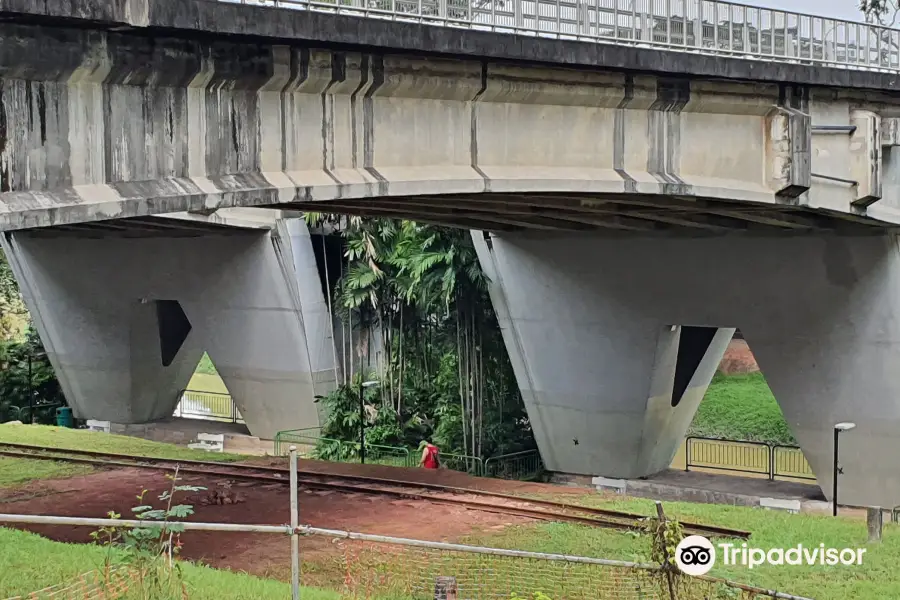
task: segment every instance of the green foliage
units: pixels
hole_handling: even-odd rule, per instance
[[[483,456],[535,448],[535,443],[487,290],[487,279],[480,268],[469,231],[422,225],[409,221],[307,215],[311,222],[328,221],[340,229],[344,251],[332,309],[355,331],[377,331],[383,341],[384,355],[376,357],[379,386],[366,391],[366,438],[368,443],[392,446],[415,446],[423,437],[433,440],[444,452]],[[347,379],[332,394],[322,399],[328,416],[321,436],[351,442],[359,438],[358,380]],[[347,446],[321,445],[321,453],[348,453],[354,450]],[[362,363],[371,364],[370,355],[356,357]]]
[[[139,505],[131,509],[137,520],[160,523],[159,526],[122,529],[112,526],[105,526],[91,533],[93,539],[107,548],[106,567],[112,566],[113,558],[112,549],[116,548],[122,551],[118,561],[137,573],[137,595],[142,600],[180,600],[187,596],[181,564],[175,560],[182,546],[180,536],[184,529],[183,525],[169,522],[176,519],[182,520],[193,514],[193,506],[185,504],[173,504],[178,493],[199,491],[207,489],[199,486],[178,485],[178,467],[175,472],[166,476],[172,483],[170,488],[157,497],[164,504],[161,509],[145,503],[148,490],[143,490],[137,497]],[[120,515],[110,511],[110,519],[119,519]]]
[[[647,518],[644,523],[645,532],[649,535],[651,546],[650,556],[652,562],[662,565],[666,569],[675,571],[677,567],[675,560],[677,546],[684,537],[683,527],[677,521],[655,518]]]
[[[888,27],[893,25],[896,20],[898,12],[898,5],[896,0],[858,0],[857,8],[865,15],[867,22],[874,22]]]
[[[719,373],[715,376],[703,400],[700,404],[690,429],[690,435],[713,437],[787,445],[795,445],[796,441],[777,403],[761,373],[724,376]]]
[[[205,351],[196,369],[196,372],[209,375],[217,375],[218,373],[211,359]]]
[[[20,420],[26,423],[32,422],[31,407],[33,402],[35,422],[49,424],[55,422],[56,407],[65,406],[65,400],[52,367],[45,353],[39,337],[33,329],[29,329],[24,339],[17,341],[0,341],[0,422],[12,420]]]

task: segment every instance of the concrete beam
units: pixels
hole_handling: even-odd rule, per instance
[[[0,103],[9,133],[0,156],[0,230],[16,230],[175,213],[210,213],[222,209],[320,205],[316,210],[337,212],[340,203],[364,200],[377,207],[379,199],[428,197],[445,209],[440,197],[509,194],[547,199],[546,209],[560,199],[588,210],[652,200],[673,212],[687,205],[806,207],[840,219],[852,214],[883,228],[900,224],[900,181],[893,163],[885,167],[885,197],[874,205],[877,218],[860,205],[857,189],[817,180],[807,187],[810,170],[850,177],[851,138],[809,141],[809,120],[850,121],[850,110],[876,112],[867,100],[791,86],[789,93],[776,85],[682,79],[609,70],[580,71],[428,56],[340,52],[233,38],[215,40],[172,37],[172,30],[151,38],[127,29],[115,32],[56,26],[51,30],[24,24],[0,23],[0,38],[14,40],[0,56]],[[493,221],[422,209],[407,216],[493,228],[579,229],[578,223],[549,215],[521,222],[493,206]],[[659,215],[678,227],[747,228],[747,221],[697,210],[694,215]],[[721,131],[741,143],[721,144]],[[636,219],[649,215],[629,215],[615,207],[618,217]]]

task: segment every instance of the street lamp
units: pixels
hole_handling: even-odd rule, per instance
[[[833,497],[832,501],[833,507],[833,516],[837,516],[838,512],[838,476],[841,471],[839,467],[839,433],[851,430],[856,427],[856,424],[851,422],[842,422],[834,425],[834,450],[833,473]]]
[[[363,381],[360,377],[359,396],[360,435],[360,454],[361,464],[365,464],[365,421],[364,398],[364,389],[377,385],[378,385],[378,381]]]

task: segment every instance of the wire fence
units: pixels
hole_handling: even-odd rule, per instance
[[[459,600],[519,600],[544,598],[555,600],[607,599],[628,600],[706,600],[717,598],[809,600],[799,596],[756,588],[719,579],[680,576],[658,565],[587,557],[529,552],[338,531],[299,525],[298,481],[296,449],[291,448],[290,525],[256,525],[233,523],[170,522],[159,521],[0,514],[0,523],[120,528],[159,528],[186,531],[242,532],[287,535],[291,541],[292,598],[300,600],[299,584],[333,590],[348,598],[368,598]],[[103,599],[124,598],[132,584],[138,585],[140,580],[129,575],[128,564],[121,571],[98,571],[78,576],[68,583],[14,598]],[[332,563],[303,570],[300,560],[300,537],[308,538],[318,537],[330,540]]]
[[[649,46],[667,50],[747,58],[777,62],[824,65],[857,70],[900,71],[900,31],[887,27],[788,11],[708,0],[268,0],[218,0],[223,2],[348,14],[357,16],[561,39],[575,39],[627,45]]]
[[[321,437],[321,427],[276,432],[274,450],[276,456],[286,456],[290,446],[295,446],[301,458],[334,462],[360,463],[364,459],[366,463],[402,467],[416,467],[419,463],[420,453],[414,449],[397,446],[389,446],[365,443],[365,457],[360,454],[360,442]],[[535,479],[543,472],[543,464],[537,449],[492,457],[486,460],[470,455],[441,452],[439,456],[442,468],[475,475],[511,479]]]
[[[70,581],[32,592],[25,596],[13,596],[7,600],[79,600],[83,599],[100,600],[115,600],[125,597],[134,584],[136,577],[135,571],[122,566],[95,570],[78,575]]]

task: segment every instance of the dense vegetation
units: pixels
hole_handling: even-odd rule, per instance
[[[10,420],[29,422],[51,423],[55,420],[55,408],[66,403],[52,368],[45,354],[39,337],[31,326],[30,318],[22,300],[16,283],[5,257],[0,252],[0,423]]]
[[[371,366],[348,374],[337,390],[322,400],[329,410],[323,437],[355,440],[359,430],[358,396],[361,379],[377,379],[380,385],[365,389],[368,442],[385,445],[416,445],[420,439],[431,439],[445,451],[484,457],[536,447],[487,291],[487,281],[480,268],[468,231],[428,226],[406,221],[349,218],[309,215],[310,221],[335,227],[342,239],[343,257],[333,294],[328,288],[329,306],[349,327],[351,337],[356,330],[357,339],[369,340],[373,332],[384,350],[371,357],[373,343],[350,344],[357,356],[353,362]]]

